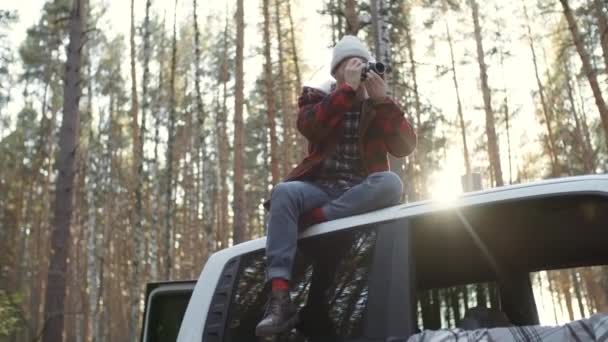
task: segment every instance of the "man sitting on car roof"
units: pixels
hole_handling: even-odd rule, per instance
[[[271,285],[272,290],[265,316],[256,328],[256,336],[271,336],[291,329],[297,322],[297,311],[289,296],[289,285],[297,244],[298,227],[305,227],[325,221],[359,214],[399,203],[403,190],[403,185],[399,176],[389,171],[388,153],[398,157],[408,156],[416,147],[416,134],[397,103],[387,95],[387,86],[382,76],[367,67],[372,58],[366,45],[356,37],[346,35],[334,48],[330,71],[337,81],[328,92],[310,87],[304,87],[298,102],[299,107],[297,127],[309,142],[309,154],[283,181],[274,187],[269,204],[269,219],[266,250],[267,264],[267,278]]]

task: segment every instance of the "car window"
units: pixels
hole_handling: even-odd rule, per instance
[[[608,266],[583,267],[541,271],[530,273],[530,278],[540,325],[558,325],[589,317],[598,313],[608,313]],[[457,327],[466,313],[473,308],[478,306],[500,310],[498,287],[493,283],[483,283],[428,290],[418,292],[418,300],[417,311],[419,328],[433,330]]]
[[[148,327],[148,335],[147,342],[175,341],[189,301],[192,293],[191,291],[184,291],[182,292],[175,292],[161,293],[153,297],[150,306],[150,313]]]
[[[417,308],[418,322],[418,327],[422,330],[432,330],[453,328],[457,327],[461,321],[469,311],[476,307],[498,309],[499,307],[499,294],[495,283],[491,282],[487,283],[469,284],[444,288],[423,290],[417,292],[418,300]]]
[[[541,325],[563,324],[571,321],[589,317],[599,312],[608,313],[608,266],[592,266],[535,272],[531,274],[535,299]]]
[[[283,337],[288,341],[346,340],[361,336],[363,319],[367,303],[368,293],[368,275],[376,237],[375,228],[365,227],[302,240],[300,243],[294,267],[294,274],[291,284],[292,289],[291,294],[295,304],[299,307],[301,321],[297,328]],[[262,318],[269,290],[265,285],[265,264],[264,251],[259,251],[242,257],[236,288],[230,307],[224,341],[255,341],[255,327]]]

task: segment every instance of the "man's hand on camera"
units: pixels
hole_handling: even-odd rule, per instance
[[[360,85],[361,81],[361,77],[362,71],[365,65],[360,59],[356,58],[352,58],[345,62],[347,63],[345,68],[344,77],[345,82],[349,85],[356,91]]]
[[[387,87],[386,83],[383,78],[373,71],[368,71],[367,76],[364,82],[365,89],[366,89],[369,96],[372,100],[381,100],[387,96]]]

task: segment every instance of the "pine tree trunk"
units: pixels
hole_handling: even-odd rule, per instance
[[[357,4],[356,0],[346,0],[345,3],[344,13],[346,20],[346,29],[345,34],[350,35],[354,35],[356,36],[360,28],[360,23],[357,11]]]
[[[337,19],[337,33],[336,31],[337,40],[339,40],[343,37],[344,33],[343,16],[343,8],[344,0],[336,0],[337,4],[334,14],[335,12]]]
[[[372,31],[374,35],[374,44],[376,57],[377,61],[390,65],[392,64],[391,48],[391,44],[389,26],[389,18],[388,3],[383,0],[371,0],[372,27]],[[389,155],[390,168],[402,178],[404,167],[404,158],[399,158]],[[393,84],[391,74],[388,73],[383,76],[387,85]],[[391,87],[389,86],[388,89],[388,96],[393,96]],[[411,66],[415,69],[413,58],[413,55],[409,55],[413,65]],[[412,160],[414,157],[410,157]],[[409,42],[411,45],[411,40]]]
[[[574,316],[572,298],[570,291],[571,286],[570,279],[569,275],[567,270],[556,270],[558,281],[558,285],[559,291],[563,294],[568,314],[568,317],[570,321],[574,320]]]
[[[583,70],[591,87],[600,116],[605,136],[605,142],[608,147],[608,108],[602,94],[602,92],[597,79],[596,73],[590,62],[589,55],[585,48],[582,37],[579,32],[577,23],[567,0],[559,0],[562,5],[564,14],[568,23],[571,34],[575,45],[583,66]]]
[[[583,135],[585,139],[585,143],[590,154],[592,159],[592,163],[595,169],[596,161],[593,155],[594,155],[594,151],[593,146],[591,140],[591,133],[587,122],[587,116],[586,112],[584,99],[582,97],[581,83],[576,78],[574,81],[577,87],[577,92],[579,100],[580,106],[581,122],[583,130]]]
[[[476,284],[475,289],[476,298],[477,306],[486,307],[487,305],[486,290],[486,286],[482,284]]]
[[[200,132],[198,136],[198,147],[200,151],[197,154],[199,159],[198,170],[200,175],[199,184],[199,189],[202,191],[206,186],[205,178],[206,174],[205,171],[208,161],[205,143],[205,127],[206,115],[203,101],[200,80],[202,76],[201,61],[200,32],[198,24],[197,5],[197,0],[193,0],[194,30],[195,64],[195,86],[196,98],[197,120],[198,118],[197,126]],[[207,253],[211,253],[214,240],[212,230],[210,230],[211,225],[205,222],[204,227],[206,232],[205,237],[207,241]],[[202,217],[205,218],[209,214],[213,212],[210,208],[209,202],[205,200],[211,198],[210,193],[204,190],[202,211],[203,209]]]
[[[115,145],[114,126],[114,110],[115,106],[114,102],[115,94],[110,91],[109,98],[108,123],[107,122],[106,137],[107,145],[103,157],[103,190],[102,205],[105,218],[102,234],[99,243],[101,247],[99,250],[99,275],[100,283],[99,288],[98,303],[104,302],[102,307],[100,307],[101,323],[97,333],[99,334],[93,338],[97,341],[103,341],[109,329],[111,329],[109,322],[109,315],[111,310],[112,304],[110,300],[110,293],[112,285],[111,278],[106,279],[103,274],[111,274],[111,260],[110,246],[113,241],[111,238],[103,239],[112,236],[112,223],[111,216],[115,211],[115,204],[113,200],[116,197],[114,180],[115,176],[115,168],[113,162]],[[99,133],[101,142],[102,131],[100,120]]]
[[[215,250],[216,242],[215,234],[217,233],[216,229],[217,211],[218,195],[217,186],[219,182],[217,175],[217,162],[211,164],[209,153],[205,150],[202,151],[203,165],[203,176],[202,185],[204,196],[203,195],[204,221],[203,225],[205,233],[206,245],[206,256],[209,256]],[[220,150],[215,142],[214,135],[211,135],[210,147],[216,151]]]
[[[282,0],[274,0],[274,8],[275,12],[274,19],[276,35],[278,58],[278,95],[279,93],[278,113],[281,117],[282,123],[283,139],[281,148],[282,162],[280,166],[281,174],[287,174],[290,170],[292,162],[289,156],[291,149],[291,136],[290,117],[294,114],[287,112],[288,104],[287,95],[288,81],[286,77],[284,58],[284,42],[282,33],[281,16],[281,4]]]
[[[51,255],[46,292],[45,311],[45,321],[42,339],[45,342],[61,341],[64,322],[64,302],[66,291],[66,276],[69,247],[71,243],[70,230],[73,206],[73,191],[75,171],[75,159],[77,148],[79,119],[80,79],[81,52],[84,39],[84,28],[86,20],[86,4],[84,0],[74,0],[69,21],[69,41],[67,49],[67,59],[65,69],[63,107],[64,111],[59,138],[59,144],[60,148],[57,162],[58,170],[54,208],[53,230],[51,244]]]
[[[590,298],[592,298],[595,305],[594,312],[603,312],[608,311],[608,294],[603,286],[602,282],[603,272],[606,272],[604,267],[592,267],[588,268],[584,268],[582,271],[582,276],[585,281],[586,288]]]
[[[604,10],[606,5],[606,1],[604,0],[604,4],[602,4],[602,0],[593,0],[594,13],[597,20],[603,57],[604,60],[606,73],[608,73],[608,19]]]
[[[131,15],[130,38],[130,54],[131,98],[131,113],[132,119],[131,124],[133,137],[132,135],[133,158],[136,159],[140,157],[138,154],[138,137],[139,133],[138,120],[139,105],[137,93],[136,63],[135,38],[135,33],[134,0],[131,0]],[[134,166],[134,176],[137,172],[136,169],[138,164],[136,160],[133,164]]]
[[[296,78],[296,83],[294,88],[296,93],[295,95],[296,100],[302,87],[301,74],[299,64],[299,59],[296,42],[293,17],[291,7],[291,0],[286,0],[287,4],[287,13],[289,21],[289,32],[291,53],[295,76]],[[302,136],[298,135],[297,131],[295,128],[296,124],[295,109],[294,107],[290,121],[290,125],[292,133],[292,146],[295,153],[292,157],[294,161],[298,161],[306,156],[307,152],[307,140]]]
[[[451,310],[450,311],[449,292],[450,288],[446,288],[444,289],[440,289],[439,291],[441,303],[441,306],[445,308],[445,310],[443,310],[444,315],[443,316],[445,323],[449,326],[451,325],[453,320],[454,315],[453,317]]]
[[[212,145],[216,152],[216,164],[212,171],[214,188],[213,197],[213,206],[210,210],[213,214],[214,220],[211,221],[213,226],[212,230],[215,234],[215,239],[216,243],[214,249],[222,248],[222,232],[224,229],[224,217],[222,208],[225,204],[227,200],[224,195],[228,196],[224,191],[226,184],[222,177],[225,173],[224,169],[227,149],[225,146],[227,144],[226,139],[226,123],[225,114],[219,104],[219,89],[215,96],[215,110],[217,114],[216,119],[216,125],[218,128],[215,135],[215,143]]]
[[[596,268],[594,267],[581,268],[580,273],[581,282],[585,290],[585,296],[587,303],[587,309],[591,312],[601,312],[600,308],[601,302],[601,296],[602,292],[600,289],[599,293],[594,292],[600,287],[594,278],[593,273]],[[600,297],[596,296],[600,294]]]
[[[160,112],[162,108],[161,104],[164,99],[163,94],[164,84],[165,86],[163,67],[163,62],[165,54],[165,18],[163,16],[161,40],[159,46],[158,63],[159,71],[158,75],[157,96],[155,103],[153,114],[154,120],[154,142],[153,155],[154,165],[151,169],[153,173],[152,179],[155,179],[153,192],[157,200],[152,201],[152,226],[150,232],[150,236],[148,257],[150,266],[150,279],[154,280],[158,280],[158,269],[159,261],[158,248],[159,244],[158,240],[159,232],[161,232],[160,216],[161,206],[160,199],[163,198],[161,182],[162,177],[160,169],[159,160],[160,130]]]
[[[141,226],[141,219],[142,219],[140,207],[141,195],[141,185],[138,178],[138,171],[139,161],[142,157],[139,150],[139,125],[138,121],[139,103],[137,92],[136,59],[135,38],[135,25],[134,0],[131,0],[130,11],[131,16],[130,33],[130,65],[131,87],[131,117],[132,139],[133,166],[132,175],[136,184],[134,188],[135,206],[133,221],[134,225],[133,230],[133,235],[135,248],[134,261],[133,265],[134,275],[139,272],[139,260],[137,250],[140,249],[138,241],[140,233],[143,229]]]
[[[216,116],[215,120],[217,128],[215,136],[215,144],[216,166],[212,172],[216,190],[215,192],[213,212],[215,217],[213,223],[215,226],[214,228],[216,244],[214,248],[219,249],[226,247],[222,245],[222,232],[224,228],[224,220],[222,208],[224,201],[223,196],[226,185],[222,179],[222,175],[225,175],[224,166],[224,149],[226,130],[226,120],[219,101],[219,87],[218,85],[214,100]]]
[[[267,134],[262,134],[261,140],[262,146],[262,154],[264,163],[263,166],[266,169],[268,169],[269,159],[269,153],[268,142],[269,138]],[[269,198],[270,194],[270,189],[269,191],[270,185],[269,179],[266,175],[263,180],[263,185],[265,193],[264,194],[264,198]],[[263,215],[263,224],[262,228],[265,229],[268,225],[268,215]],[[264,229],[260,233],[261,237],[264,235]]]
[[[28,283],[32,281],[25,276],[32,267],[32,263],[37,261],[30,256],[32,250],[29,245],[30,240],[30,236],[25,229],[25,225],[30,224],[35,211],[37,191],[36,190],[40,183],[40,169],[44,167],[46,157],[52,160],[52,146],[51,142],[54,135],[54,130],[56,119],[56,111],[52,110],[51,119],[47,118],[48,105],[49,99],[48,95],[53,76],[52,72],[49,68],[45,68],[43,97],[41,107],[41,116],[35,150],[33,154],[33,166],[24,170],[25,185],[27,183],[27,190],[25,190],[27,195],[25,203],[21,197],[18,203],[21,203],[17,212],[19,217],[16,221],[15,227],[24,227],[19,229],[18,249],[16,253],[17,257],[17,262],[15,290],[23,288]],[[33,323],[35,331],[38,329],[37,322]],[[55,52],[51,51],[51,58],[55,57]],[[32,297],[37,296],[37,293],[32,293]],[[26,224],[19,224],[23,221]]]
[[[30,328],[25,335],[30,337],[39,335],[40,325],[43,320],[44,309],[43,302],[44,290],[47,286],[46,281],[48,270],[48,261],[50,254],[50,239],[52,207],[51,197],[54,193],[54,189],[51,184],[53,171],[55,167],[53,160],[49,160],[46,165],[41,164],[47,175],[41,185],[42,193],[40,200],[44,205],[42,210],[38,216],[38,221],[34,229],[36,234],[33,258],[37,262],[36,269],[37,274],[33,281],[33,286],[31,294],[31,313],[33,321]],[[47,156],[52,156],[56,155],[56,149],[54,129],[52,124],[46,136],[45,143],[47,147],[45,152]],[[56,121],[57,113],[54,109],[51,118],[51,123]]]
[[[95,189],[100,185],[102,181],[100,175],[100,164],[97,160],[96,155],[98,151],[95,144],[99,144],[95,141],[92,118],[90,120],[87,168],[86,183],[86,191],[88,211],[87,234],[87,258],[87,276],[88,298],[88,313],[87,328],[92,341],[95,341],[95,337],[99,327],[98,314],[99,316],[98,303],[98,283],[99,285],[97,255],[98,251],[97,236],[97,206]],[[88,68],[88,113],[92,116],[92,77],[91,64],[89,61]]]
[[[502,45],[498,44],[498,50],[500,63],[502,75],[502,80],[504,92],[503,103],[502,108],[504,112],[505,123],[507,143],[508,170],[509,176],[509,184],[513,184],[512,163],[511,133],[511,125],[510,127],[511,116],[509,102],[509,94],[506,79],[504,62],[505,58],[505,54]]]
[[[217,233],[219,234],[218,239],[222,248],[228,247],[229,225],[228,202],[228,196],[229,192],[228,185],[228,176],[230,145],[229,147],[227,132],[227,115],[228,117],[227,101],[228,95],[227,84],[229,80],[228,63],[228,32],[229,28],[228,23],[228,18],[227,16],[224,30],[223,45],[223,62],[221,68],[222,98],[222,104],[219,103],[219,96],[217,97],[218,129],[217,143],[219,148],[219,176],[215,179],[218,179],[219,187],[218,220]]]
[[[538,289],[539,293],[538,304],[539,311],[545,311],[544,298],[544,294],[545,290],[544,289],[544,285],[542,280],[542,276],[541,272],[536,272],[536,277],[538,284]],[[532,281],[534,280],[533,278]]]
[[[420,296],[421,313],[423,324],[421,328],[428,329],[438,329],[441,327],[433,326],[431,323],[433,319],[432,316],[431,300],[430,291],[424,291]]]
[[[432,326],[437,328],[432,328],[430,329],[436,330],[441,328],[441,300],[440,296],[439,289],[433,289],[429,291],[431,292],[431,293],[432,305],[431,303],[432,313]]]
[[[459,119],[460,131],[463,143],[463,150],[465,165],[466,174],[469,175],[471,174],[471,167],[470,158],[467,141],[466,126],[463,112],[462,105],[457,78],[455,60],[453,48],[453,44],[449,27],[447,21],[445,21],[446,33],[450,50],[451,64],[452,77],[456,94],[458,115]]]
[[[205,235],[206,245],[204,257],[208,257],[215,249],[217,242],[216,236],[217,232],[216,227],[217,217],[218,189],[219,180],[218,179],[218,166],[217,159],[211,162],[211,153],[206,149],[202,149],[202,169],[203,177],[201,186],[203,190],[204,195],[202,200],[204,213],[203,220],[203,227]],[[207,134],[210,136],[209,149],[216,151],[220,151],[216,141],[217,134]],[[214,126],[219,127],[216,121]],[[205,129],[201,134],[205,134]]]
[[[426,193],[426,179],[428,176],[426,170],[426,164],[424,160],[425,156],[425,151],[421,150],[421,147],[426,145],[423,141],[426,139],[422,130],[422,111],[417,78],[417,72],[416,61],[414,55],[414,46],[410,24],[411,17],[409,14],[405,21],[405,39],[410,67],[409,67],[413,85],[411,90],[414,97],[414,116],[419,144],[419,147],[413,154],[408,157],[408,162],[412,166],[408,168],[409,180],[412,184],[411,188],[413,191],[413,199],[420,199],[424,197]]]
[[[141,297],[140,285],[141,263],[143,259],[143,247],[144,241],[143,222],[144,218],[142,201],[143,173],[143,137],[145,133],[145,118],[142,113],[142,126],[140,132],[138,121],[139,104],[137,92],[136,64],[134,0],[131,0],[131,21],[130,36],[131,70],[131,87],[132,105],[131,109],[133,142],[133,180],[135,183],[134,195],[135,203],[133,223],[133,251],[130,292],[130,297],[131,303],[129,321],[129,340],[135,340],[139,326],[138,321]],[[146,8],[146,17],[150,16],[148,6]],[[142,83],[144,84],[144,89],[147,81],[145,78]],[[142,96],[146,96],[145,92]],[[144,97],[144,104],[146,100]]]
[[[385,0],[371,0],[372,24],[374,36],[375,50],[377,60],[390,65],[392,61],[391,54],[391,47],[390,34],[388,26],[388,12],[386,9],[386,5]],[[390,74],[386,74],[385,79],[387,84],[390,84]]]
[[[569,102],[570,102],[572,114],[575,121],[575,138],[578,150],[583,159],[583,165],[585,173],[593,173],[594,167],[593,154],[591,146],[584,140],[583,125],[579,116],[572,86],[571,74],[569,62],[567,58],[564,58],[564,68],[566,80],[566,88]]]
[[[147,0],[145,7],[145,15],[143,27],[143,59],[142,92],[142,110],[141,131],[139,137],[139,141],[138,152],[140,157],[138,161],[138,177],[137,182],[139,198],[136,198],[136,209],[139,213],[139,216],[142,227],[144,223],[144,216],[142,200],[141,198],[144,178],[143,167],[145,158],[144,155],[144,145],[146,141],[147,123],[147,118],[150,105],[150,101],[148,91],[148,84],[150,81],[150,71],[149,67],[151,56],[151,46],[150,37],[151,33],[150,26],[150,18],[151,0]],[[156,225],[148,227],[150,233],[146,234],[142,231],[142,239],[147,237],[148,256],[151,244],[156,242],[156,237],[152,243],[152,235],[155,234]],[[142,260],[150,261],[140,252],[138,255]],[[151,278],[152,272],[147,278],[153,280],[157,279]],[[139,243],[143,247],[143,240]],[[145,181],[148,181],[146,177]]]
[[[336,16],[333,9],[334,7],[334,1],[336,0],[329,0],[327,7],[326,7],[329,13],[331,22],[331,27],[330,25],[332,36],[332,46],[333,46],[337,43],[336,26]],[[292,0],[288,0],[289,3]]]
[[[191,273],[193,269],[196,253],[194,248],[197,234],[193,231],[194,223],[194,218],[192,214],[196,208],[196,204],[194,198],[195,191],[193,179],[193,167],[189,166],[192,159],[188,160],[188,156],[193,156],[192,141],[193,143],[193,111],[185,110],[185,125],[182,131],[184,146],[178,159],[182,166],[177,170],[181,172],[181,177],[182,181],[180,185],[184,193],[184,204],[181,209],[182,213],[182,223],[178,226],[176,225],[176,231],[179,232],[179,243],[181,251],[176,256],[175,264],[180,266],[181,273],[179,275],[180,279],[188,278],[191,279],[194,277]],[[184,76],[184,85],[190,84],[188,80],[189,73]],[[188,92],[187,87],[183,92]],[[179,227],[181,231],[177,230]]]
[[[541,102],[547,134],[548,144],[552,168],[552,176],[557,177],[561,174],[555,146],[555,140],[552,128],[552,113],[550,108],[547,104],[544,87],[540,78],[535,47],[531,29],[529,16],[527,11],[527,7],[525,4],[525,0],[522,0],[526,24],[527,36],[530,49],[532,55],[532,59],[534,67],[536,81]]]
[[[173,265],[173,229],[172,225],[173,217],[173,158],[175,134],[176,111],[175,88],[175,79],[177,51],[176,16],[177,0],[175,0],[174,9],[173,34],[172,43],[172,52],[170,82],[169,113],[168,141],[167,145],[166,172],[166,193],[165,198],[166,206],[165,219],[164,242],[165,251],[164,260],[164,277],[167,281],[171,278]]]
[[[48,94],[52,80],[50,68],[45,69],[45,82],[41,107],[41,117],[33,160],[33,164],[29,171],[24,170],[24,184],[19,188],[26,188],[27,197],[24,202],[23,194],[19,196],[17,208],[17,216],[14,227],[23,227],[27,224],[32,224],[31,220],[34,215],[35,199],[38,195],[36,190],[39,186],[44,188],[45,193],[49,192],[50,175],[40,184],[40,169],[45,169],[45,159],[49,158],[47,174],[51,175],[54,167],[53,162],[53,147],[54,127],[56,120],[56,111],[52,109],[51,118],[47,118],[48,104]],[[19,229],[18,247],[15,253],[16,258],[14,262],[17,266],[16,273],[16,280],[13,286],[7,287],[13,291],[20,290],[28,284],[32,285],[29,296],[32,309],[30,313],[32,322],[29,328],[24,333],[23,338],[29,340],[39,332],[39,324],[42,319],[39,312],[44,282],[42,270],[48,268],[48,261],[41,255],[48,255],[48,250],[39,248],[40,242],[47,239],[41,239],[41,233],[43,222],[48,222],[49,218],[43,218],[40,214],[38,226],[32,230],[37,232],[36,247],[32,248],[29,243],[34,242],[26,232],[25,228]],[[39,282],[34,279],[25,279],[29,269],[34,267],[33,263],[38,263],[39,274]],[[44,197],[41,203],[51,203],[48,196],[45,202]],[[43,208],[45,212],[51,209],[47,208]],[[52,51],[51,58],[56,54]]]
[[[511,137],[511,133],[510,125],[511,117],[508,100],[507,96],[505,96],[503,106],[504,110],[505,122],[507,142],[508,163],[509,173],[509,184],[513,184],[512,169],[512,157],[511,140],[510,135]]]
[[[90,325],[90,334],[92,342],[97,342],[101,340],[100,336],[102,325],[100,300],[103,290],[103,262],[102,255],[104,232],[103,220],[99,220],[98,226],[95,230],[96,232],[94,240],[94,250],[89,252],[94,256],[95,268],[95,276],[96,284],[95,297],[90,295],[89,302],[95,304],[89,318],[93,321]],[[100,193],[107,191],[106,166],[107,162],[104,153],[103,149],[99,148],[98,152],[100,157],[97,162],[96,173],[96,189],[101,189]],[[97,141],[101,147],[102,131],[103,131],[102,125],[103,119],[100,112],[97,136]],[[105,205],[95,202],[94,206],[95,210],[105,210]],[[104,195],[97,195],[103,200]]]
[[[469,299],[470,301],[469,294],[469,290],[467,285],[464,285],[460,286],[460,292],[462,296],[463,299],[464,309],[465,314],[469,308]]]
[[[84,258],[82,254],[83,248],[79,248],[84,242],[85,229],[79,229],[74,231],[74,236],[72,244],[70,256],[70,267],[67,273],[67,287],[65,305],[67,309],[66,312],[72,311],[69,308],[84,308],[86,300],[83,300],[84,286],[79,286],[83,283],[78,279],[84,273],[83,264]],[[64,326],[64,337],[66,341],[82,342],[84,322],[83,316],[87,313],[84,309],[80,312],[72,315],[72,319],[66,320]],[[77,155],[76,165],[80,166],[77,170],[74,183],[75,193],[80,193],[85,187],[82,175],[86,173],[86,149],[84,153],[80,150]],[[82,216],[83,211],[75,202],[73,225],[77,226],[82,224],[83,220]]]
[[[489,306],[492,308],[498,308],[500,307],[500,303],[499,292],[497,285],[494,283],[488,283],[487,285],[487,289],[489,300],[490,301]]]
[[[492,108],[491,91],[488,82],[487,67],[485,63],[485,53],[483,48],[481,28],[479,20],[479,7],[476,0],[469,0],[470,5],[472,12],[472,17],[474,25],[474,29],[477,51],[477,57],[480,70],[481,87],[483,95],[485,113],[486,115],[486,131],[488,147],[488,152],[491,168],[493,172],[493,178],[496,186],[504,186],[500,157],[497,134],[496,136],[494,113]]]
[[[581,290],[579,276],[577,271],[571,268],[570,272],[571,280],[573,285],[574,291],[577,301],[579,311],[581,316],[579,317],[584,318],[586,317],[586,311],[584,306],[582,292]]]
[[[234,215],[233,228],[233,240],[235,244],[245,241],[246,237],[246,214],[244,184],[244,171],[243,167],[244,147],[243,108],[244,103],[243,84],[243,57],[244,35],[244,15],[243,0],[237,0],[236,20],[237,28],[236,53],[235,94],[234,135],[234,190],[233,211]],[[284,87],[281,87],[281,94],[284,95]],[[281,20],[277,16],[277,21]]]
[[[272,70],[271,47],[270,25],[269,0],[263,0],[263,12],[264,22],[263,26],[264,52],[265,63],[264,66],[264,78],[266,107],[270,139],[271,174],[273,186],[275,185],[280,181],[278,152],[278,146],[276,130],[276,124],[275,120],[276,116],[276,112],[274,94],[272,83],[274,79]]]
[[[406,22],[405,35],[406,45],[408,50],[408,54],[410,65],[410,71],[413,83],[412,89],[414,96],[414,107],[416,119],[416,124],[420,129],[422,122],[422,113],[421,104],[417,79],[417,74],[416,61],[414,57],[414,49],[409,22]]]
[[[222,185],[220,194],[221,198],[220,205],[220,217],[221,223],[219,229],[221,236],[220,240],[223,248],[227,248],[229,245],[230,226],[229,217],[229,209],[228,198],[229,194],[228,179],[228,173],[230,158],[229,159],[230,147],[228,142],[227,127],[227,121],[228,111],[227,104],[228,92],[227,88],[228,78],[226,77],[223,82],[222,98],[223,98],[221,109],[223,117],[222,135],[223,140],[220,144],[220,161],[221,165],[220,170],[220,181]],[[224,75],[228,75],[227,70]]]
[[[456,323],[460,322],[461,318],[460,309],[460,302],[459,298],[460,292],[458,288],[452,288],[448,289],[451,310],[453,314],[454,322],[455,323]]]
[[[549,293],[551,300],[552,305],[555,324],[558,324],[559,320],[558,319],[557,308],[558,310],[558,304],[561,303],[561,300],[558,302],[555,301],[555,296],[558,295],[554,286],[554,280],[552,276],[552,271],[544,271],[547,276],[548,281]]]

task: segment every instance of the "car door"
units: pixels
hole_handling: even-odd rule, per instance
[[[141,342],[155,342],[176,341],[179,329],[195,285],[195,281],[184,281],[182,282],[160,283],[151,283],[147,285],[146,292],[143,326],[141,336]]]
[[[291,283],[291,297],[300,310],[301,321],[295,329],[278,337],[277,341],[384,341],[387,337],[407,336],[413,328],[414,319],[411,314],[413,307],[400,305],[411,294],[403,291],[402,283],[414,281],[409,276],[409,270],[393,263],[394,257],[400,260],[407,255],[407,225],[406,219],[352,227],[305,238],[300,241]],[[230,276],[222,278],[210,305],[218,311],[209,312],[202,341],[255,341],[255,327],[263,316],[269,290],[266,284],[264,249],[239,256],[227,263],[224,273]]]

